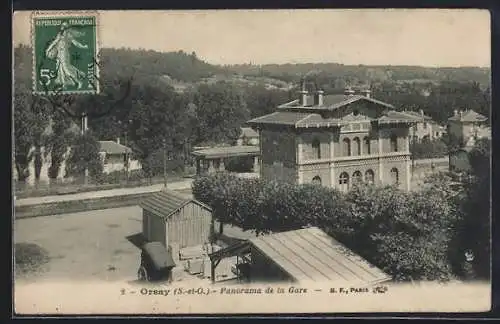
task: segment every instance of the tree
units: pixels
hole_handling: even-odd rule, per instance
[[[51,156],[51,163],[48,170],[48,175],[50,179],[57,179],[61,165],[65,158],[68,150],[74,141],[76,136],[75,129],[71,127],[73,125],[71,119],[60,111],[54,113],[51,130],[47,137],[46,147],[46,154]]]
[[[86,133],[76,137],[74,144],[71,149],[68,159],[67,158],[66,172],[68,176],[73,176],[80,177],[84,175],[86,169],[88,170],[91,178],[98,180],[103,171],[103,163],[99,153],[100,147],[98,142],[91,132]]]
[[[42,143],[42,134],[48,124],[49,118],[49,113],[46,106],[38,98],[31,95],[26,87],[21,84],[16,87],[14,93],[14,137],[15,141],[14,148],[15,165],[19,181],[24,181],[29,175],[28,167],[34,156],[39,150]],[[40,158],[39,153],[37,158]]]
[[[465,192],[465,196],[461,203],[462,217],[457,224],[456,251],[456,264],[464,265],[464,253],[468,250],[472,251],[474,258],[472,261],[472,269],[474,273],[470,275],[480,278],[486,279],[490,278],[491,242],[490,243],[491,201],[491,169],[490,165],[491,147],[491,141],[488,139],[480,139],[469,153],[469,159],[471,167],[471,171],[464,184]],[[462,275],[466,275],[461,268]]]
[[[198,116],[197,141],[199,143],[207,141],[211,141],[220,143],[227,142],[231,143],[236,142],[241,132],[240,128],[243,123],[248,120],[249,116],[242,92],[236,87],[230,84],[224,83],[217,83],[213,85],[200,85],[197,89],[195,96],[196,114]]]
[[[175,158],[183,154],[185,142],[190,130],[187,124],[189,116],[186,112],[188,108],[188,104],[184,97],[174,92],[172,88],[161,89],[157,87],[149,86],[134,86],[131,99],[132,101],[132,109],[130,114],[129,137],[132,148],[140,160],[144,170],[149,176],[156,174],[161,170],[158,167],[163,165],[163,150],[165,149],[170,157]]]

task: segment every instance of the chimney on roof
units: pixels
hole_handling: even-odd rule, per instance
[[[306,89],[305,84],[305,80],[303,80],[301,84],[301,89],[299,92],[300,98],[299,96],[299,101],[301,106],[305,106],[307,103],[307,98],[308,92]]]
[[[117,136],[116,143],[120,144],[120,138],[118,137]]]
[[[454,116],[458,116],[458,110],[454,110]]]
[[[371,90],[369,89],[365,89],[361,91],[362,95],[368,98],[370,98],[371,94]]]
[[[314,96],[314,105],[317,106],[323,106],[324,92],[323,90],[317,90]]]
[[[424,117],[424,113],[422,109],[420,109],[419,112],[422,117]]]
[[[348,87],[346,87],[344,93],[345,96],[348,97],[352,97],[355,93],[355,92],[352,88]]]
[[[459,114],[459,115],[461,119],[463,115],[463,111],[461,110],[460,109]]]

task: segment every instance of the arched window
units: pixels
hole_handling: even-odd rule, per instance
[[[340,174],[339,181],[339,189],[344,192],[346,192],[349,188],[349,177],[348,173],[344,172]]]
[[[316,185],[321,185],[322,182],[320,177],[319,176],[315,176],[312,180],[312,183]]]
[[[369,184],[373,184],[374,182],[374,174],[373,170],[370,169],[365,172],[365,182]]]
[[[399,182],[399,173],[397,168],[392,168],[390,171],[391,180],[392,184],[398,184]]]
[[[363,142],[363,154],[371,154],[371,150],[370,139],[368,137],[364,137]]]
[[[360,139],[357,137],[356,136],[353,140],[353,155],[355,156],[360,155],[361,146]]]
[[[321,157],[320,143],[319,139],[315,138],[314,137],[312,144],[313,158],[316,159],[320,159]]]
[[[353,184],[358,184],[362,183],[363,179],[362,173],[359,171],[355,171],[353,174],[352,179],[353,177]]]
[[[393,152],[397,152],[398,150],[397,136],[396,135],[392,135],[390,138],[391,151]]]
[[[350,156],[351,154],[351,144],[349,139],[348,138],[344,138],[343,143],[343,156]]]

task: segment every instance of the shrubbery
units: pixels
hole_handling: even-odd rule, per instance
[[[440,139],[429,141],[431,140],[424,140],[418,143],[412,143],[410,146],[410,150],[414,159],[420,159],[441,158],[447,156],[449,150],[448,146],[444,141]]]
[[[248,172],[252,172],[253,168],[253,158],[251,157],[231,157],[233,158],[228,158],[226,162],[225,163],[225,169],[230,172],[242,172],[240,173]]]
[[[445,177],[439,176],[420,192],[404,192],[394,187],[380,187],[365,185],[355,187],[346,195],[335,190],[313,185],[296,185],[252,179],[243,179],[223,173],[213,175],[197,177],[193,184],[193,194],[199,200],[210,205],[213,209],[215,218],[221,222],[238,226],[245,230],[253,229],[258,234],[291,230],[310,225],[319,227],[357,253],[390,274],[397,280],[446,280],[454,277],[453,263],[461,262],[464,256],[449,252],[450,242],[455,236],[457,225],[461,221],[459,209],[460,189],[451,189]]]

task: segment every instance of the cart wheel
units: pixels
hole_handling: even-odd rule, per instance
[[[149,281],[148,274],[144,266],[141,266],[138,271],[138,279],[142,281]]]

